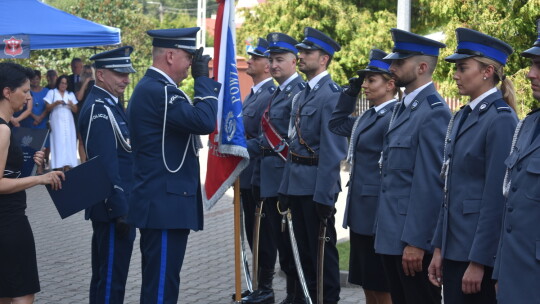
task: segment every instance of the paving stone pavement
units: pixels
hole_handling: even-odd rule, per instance
[[[27,212],[33,231],[36,243],[38,265],[42,291],[36,295],[36,304],[77,304],[88,303],[88,289],[91,275],[90,256],[90,247],[92,230],[90,221],[85,221],[82,212],[61,220],[44,186],[37,186],[27,190]],[[204,230],[190,233],[185,259],[181,273],[181,289],[178,303],[187,304],[218,304],[231,303],[230,295],[234,290],[234,261],[232,188],[230,189],[214,208],[205,212]],[[137,234],[126,289],[125,304],[139,304],[141,280],[141,263],[138,233]],[[341,293],[341,304],[353,304],[366,303],[361,287],[343,287]],[[285,277],[278,274],[274,280],[277,304],[285,297]],[[341,226],[345,195],[341,194],[337,205],[336,226]],[[338,239],[347,239],[348,231],[337,227],[338,231]],[[348,176],[342,172],[342,184],[346,183]],[[201,176],[205,176],[205,169],[203,165]],[[201,164],[207,163],[202,156]],[[246,282],[242,278],[243,290]],[[204,149],[200,155],[207,155]]]
[[[61,221],[44,186],[38,186],[27,190],[28,202],[27,213],[35,236],[41,287],[42,291],[36,295],[36,304],[75,304],[88,303],[88,288],[91,274],[90,259],[90,243],[92,230],[90,222],[84,220],[82,212]],[[190,233],[186,255],[181,275],[181,290],[178,303],[193,304],[206,304],[231,303],[230,294],[234,291],[233,218],[232,191],[228,192],[210,211],[205,212],[205,230]],[[137,238],[135,243],[126,290],[126,304],[139,303],[139,296],[141,280],[141,264]],[[342,289],[340,303],[366,303],[361,288],[346,287]],[[285,295],[285,278],[281,275],[276,275],[275,282],[276,299],[282,300]]]

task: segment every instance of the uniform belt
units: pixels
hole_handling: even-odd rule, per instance
[[[319,159],[318,156],[314,156],[310,157],[302,156],[295,153],[291,152],[291,161],[294,163],[311,166],[317,166],[318,164]]]
[[[273,150],[274,149],[264,148],[265,147],[261,148],[262,150],[262,155],[263,157],[272,156],[278,156],[278,153]]]

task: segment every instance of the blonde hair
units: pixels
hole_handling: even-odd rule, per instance
[[[399,87],[395,85],[394,91],[393,93],[394,97],[396,95],[398,96],[398,100],[401,100],[402,96],[402,92]],[[384,73],[380,73],[384,80],[388,82],[389,81],[394,79],[389,75],[391,74]]]
[[[516,98],[514,86],[511,80],[507,78],[504,74],[503,65],[491,59],[483,57],[474,57],[475,60],[479,62],[482,68],[486,68],[490,65],[492,65],[495,71],[494,76],[494,82],[496,86],[501,81],[500,88],[503,95],[503,98],[508,105],[516,112]]]

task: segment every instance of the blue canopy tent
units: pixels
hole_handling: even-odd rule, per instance
[[[0,9],[3,13],[0,19],[0,43],[4,52],[0,51],[0,55],[7,55],[7,58],[23,58],[18,55],[26,57],[23,53],[29,53],[30,50],[99,46],[117,44],[121,43],[120,29],[102,25],[75,16],[35,0],[0,0]],[[27,52],[22,52],[22,48],[26,48]]]

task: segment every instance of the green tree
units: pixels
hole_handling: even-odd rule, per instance
[[[256,41],[258,37],[266,37],[268,33],[276,31],[286,33],[300,41],[303,39],[303,28],[309,26],[321,30],[333,38],[342,46],[342,50],[336,53],[329,69],[335,81],[340,84],[347,84],[347,79],[356,75],[356,71],[364,67],[368,63],[369,51],[373,48],[378,48],[389,51],[391,47],[391,37],[388,30],[396,24],[395,14],[386,10],[382,10],[373,12],[366,9],[360,9],[349,0],[273,0],[257,6],[253,11],[244,11],[245,21],[238,33],[238,53],[246,57],[244,44]]]
[[[150,63],[151,57],[151,39],[144,34],[148,30],[156,27],[157,21],[143,14],[142,10],[142,6],[138,1],[126,0],[86,0],[82,1],[70,0],[54,0],[47,3],[72,14],[85,19],[108,26],[117,27],[121,29],[121,35],[122,45],[130,45],[134,47],[134,51],[131,57],[134,65],[140,74],[133,75],[132,79],[134,83],[141,77],[144,70]],[[103,50],[118,47],[119,45],[113,46],[106,46],[95,48],[85,48],[63,49],[32,51],[30,59],[20,63],[31,67],[39,69],[43,72],[48,69],[56,69],[59,74],[67,74],[71,73],[70,66],[71,58],[78,57],[83,58],[83,62],[89,62],[88,58],[94,54]],[[127,90],[126,96],[128,99],[132,88]]]
[[[525,76],[530,62],[518,54],[530,47],[537,37],[535,21],[540,15],[540,0],[439,0],[435,1],[427,0],[419,0],[420,6],[424,8],[419,11],[419,20],[433,30],[442,30],[446,36],[447,48],[442,50],[440,58],[443,58],[453,53],[457,45],[455,33],[455,29],[459,27],[467,27],[487,34],[505,41],[513,47],[515,52],[509,57],[505,72],[513,81],[515,86],[518,104],[518,113],[521,117],[532,108],[538,107],[539,103],[533,99],[529,83]],[[457,89],[452,78],[454,65],[441,60],[433,78],[439,83],[439,90],[443,96],[457,96]]]

